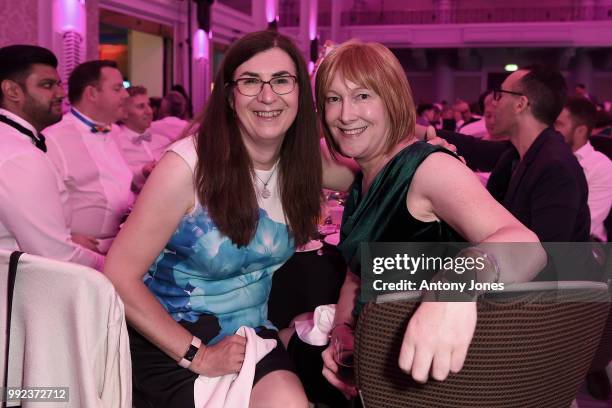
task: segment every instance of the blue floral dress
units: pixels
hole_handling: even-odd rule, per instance
[[[221,329],[209,344],[213,344],[228,335],[232,334],[241,326],[275,328],[267,319],[267,303],[270,292],[273,273],[294,253],[294,244],[288,233],[280,203],[275,173],[267,175],[262,171],[257,171],[262,180],[272,177],[268,185],[272,188],[272,197],[265,199],[258,197],[260,206],[258,226],[254,238],[247,246],[238,248],[228,237],[221,234],[205,209],[198,202],[193,210],[183,218],[163,251],[157,258],[143,279],[145,283],[173,318],[177,321],[196,322],[202,314],[215,316]],[[196,161],[196,153],[192,138],[186,138],[174,145],[171,149],[185,159],[193,171]]]

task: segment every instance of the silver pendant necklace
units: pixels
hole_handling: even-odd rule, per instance
[[[278,161],[275,164],[271,173],[267,180],[265,182],[258,176],[256,172],[255,171],[255,175],[259,181],[263,184],[263,188],[260,191],[261,195],[264,199],[268,199],[271,195],[271,192],[267,187],[270,181],[277,169]]]

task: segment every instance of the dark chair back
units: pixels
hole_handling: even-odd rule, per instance
[[[607,156],[612,160],[612,137],[602,136],[593,136],[589,138],[590,143],[593,145],[594,149],[601,152]]]
[[[368,304],[361,313],[356,331],[356,369],[357,381],[365,407],[474,408],[513,408],[517,407],[550,408],[569,407],[584,379],[600,340],[609,309],[609,294],[606,284],[589,282],[532,282],[514,286],[502,294],[487,294],[479,299],[477,327],[463,369],[442,382],[431,380],[425,384],[418,384],[408,375],[400,370],[397,363],[402,340],[407,323],[418,304],[418,299],[410,295],[404,300]]]

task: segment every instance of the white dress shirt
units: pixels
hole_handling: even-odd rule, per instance
[[[150,127],[143,134],[139,134],[125,126],[121,126],[120,131],[111,133],[121,152],[133,175],[133,183],[137,192],[141,190],[146,179],[142,171],[143,167],[152,162],[157,162],[170,144],[168,138],[152,131]]]
[[[44,133],[47,137],[48,155],[68,190],[69,196],[68,202],[72,211],[72,221],[70,225],[72,232],[96,238],[99,242],[98,248],[100,252],[106,253],[118,231],[123,218],[127,215],[134,199],[131,191],[132,173],[119,150],[111,133],[120,130],[115,125],[109,134],[93,133],[89,127],[71,113],[67,113],[61,122],[46,129]],[[94,121],[79,112],[87,120]]]
[[[172,143],[178,140],[182,135],[189,123],[186,121],[173,116],[169,116],[153,122],[152,123],[150,129],[154,134],[163,136],[168,139],[168,144]]]
[[[71,219],[70,207],[66,205],[68,197],[66,189],[46,154],[34,146],[30,138],[4,123],[0,123],[0,248],[11,251],[18,250],[53,259],[78,263],[101,270],[104,262],[104,257],[77,244],[72,241],[69,227]],[[0,113],[18,123],[36,134],[36,130],[26,121],[6,110],[0,108]]]
[[[594,150],[593,146],[589,142],[574,152],[578,160],[584,171],[588,186],[588,204],[591,215],[591,235],[595,236],[603,241],[607,241],[607,235],[603,223],[610,211],[612,206],[612,162],[607,156],[600,152]]]
[[[488,139],[488,131],[487,131],[484,119],[480,119],[480,120],[470,123],[462,127],[458,132],[464,134],[472,136],[476,138],[482,139],[483,138]]]

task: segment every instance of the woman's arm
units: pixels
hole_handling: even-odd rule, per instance
[[[343,336],[352,338],[353,334],[351,327],[354,327],[354,317],[352,313],[355,305],[355,301],[358,295],[360,286],[360,278],[348,270],[341,290],[334,317],[334,324],[331,332],[329,345],[322,354],[323,362],[323,375],[331,384],[337,388],[348,397],[356,396],[356,391],[355,387],[347,384],[340,380],[337,375],[338,367],[333,357],[333,345],[336,338]]]
[[[433,153],[421,164],[417,170],[407,196],[407,207],[411,214],[420,220],[427,221],[442,219],[463,236],[468,242],[478,243],[494,256],[500,268],[499,281],[509,283],[530,281],[545,265],[546,257],[536,235],[522,224],[507,210],[490,195],[470,169],[450,155],[442,153]],[[504,245],[504,243],[533,243],[522,245]]]
[[[192,173],[184,160],[174,153],[166,153],[150,176],[141,193],[130,216],[115,240],[107,256],[104,272],[112,282],[124,303],[127,319],[132,326],[174,360],[179,361],[188,349],[193,335],[176,322],[172,318],[144,284],[142,278],[156,258],[162,251],[185,213],[194,206],[194,190]],[[208,347],[202,346],[194,359],[190,368],[194,372],[210,375],[238,371],[242,360],[220,357]],[[217,345],[219,349],[237,347],[241,346],[230,339]]]
[[[331,190],[344,192],[348,191],[352,183],[359,168],[356,162],[349,158],[337,154],[334,159],[331,154],[324,139],[320,139],[320,143],[323,175],[323,188]]]
[[[322,137],[320,142],[323,176],[323,188],[331,190],[344,192],[348,191],[355,178],[355,174],[359,171],[359,165],[352,159],[338,154],[333,158],[325,141]],[[427,128],[420,125],[416,125],[414,135],[418,140],[424,140],[433,145],[438,145],[447,149],[453,152],[457,151],[456,147],[445,140],[436,136],[435,129],[431,126]]]
[[[415,218],[425,221],[442,219],[471,242],[487,242],[504,243],[531,242],[535,244],[522,247],[498,245],[487,248],[497,260],[499,267],[499,277],[491,270],[487,276],[477,278],[487,281],[519,282],[531,280],[544,265],[546,258],[535,234],[527,229],[490,196],[467,167],[451,156],[443,153],[434,153],[425,160],[417,170],[407,196],[407,208]],[[411,374],[416,381],[425,382],[430,375],[437,380],[444,380],[450,372],[456,373],[462,368],[476,325],[476,302],[430,302],[424,301],[410,320],[405,333],[398,363],[403,370]]]

